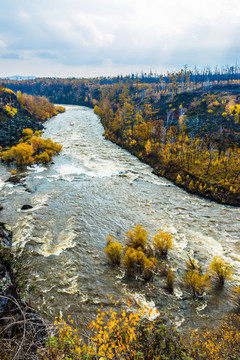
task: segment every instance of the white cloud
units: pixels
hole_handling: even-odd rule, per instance
[[[6,42],[0,39],[0,48],[6,48],[7,45]]]
[[[13,0],[1,5],[0,22],[0,48],[5,50],[4,56],[22,58],[21,62],[16,60],[14,64],[14,73],[19,72],[23,69],[23,60],[27,61],[33,73],[38,71],[40,63],[44,61],[44,69],[52,69],[52,64],[59,65],[64,71],[82,68],[103,71],[123,69],[144,69],[148,70],[152,67],[159,68],[170,65],[179,68],[185,64],[202,66],[208,60],[209,65],[222,64],[223,60],[232,63],[239,57],[240,41],[238,36],[240,29],[240,2],[236,0],[202,0],[198,2],[191,0],[88,0],[42,0],[38,2],[27,0],[21,2]],[[8,75],[11,68],[4,62],[5,70],[0,57],[0,69]]]
[[[22,10],[19,12],[19,19],[25,21],[30,19],[30,16],[26,11]]]

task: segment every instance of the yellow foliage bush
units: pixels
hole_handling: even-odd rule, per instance
[[[88,332],[85,328],[81,333],[73,327],[73,322],[69,316],[69,325],[60,317],[55,323],[54,335],[50,336],[47,340],[45,348],[38,349],[38,360],[78,360],[82,359],[89,360],[152,360],[169,359],[185,360],[189,359],[187,347],[184,345],[180,335],[173,329],[168,329],[162,324],[161,319],[157,318],[152,321],[143,318],[144,311],[140,310],[136,313],[127,313],[124,309],[118,313],[112,309],[108,310],[99,309],[99,313],[96,320],[92,321],[88,327]],[[147,315],[152,316],[154,310],[150,309]],[[155,317],[159,311],[155,310]]]
[[[126,247],[125,252],[123,259],[123,264],[126,274],[126,276],[130,278],[134,278],[138,275],[140,276],[145,280],[149,280],[153,277],[157,264],[157,259],[153,257],[148,258],[142,250],[141,246],[137,249],[133,249],[135,248],[128,246],[130,247]]]
[[[127,245],[125,246],[123,259],[122,256],[122,247],[118,241],[116,241],[114,237],[110,235],[107,238],[107,245],[104,251],[109,259],[112,263],[118,265],[122,264],[125,271],[125,275],[129,278],[133,278],[134,279],[139,276],[142,280],[150,280],[154,276],[157,265],[157,259],[151,256],[153,253],[151,246],[146,247],[147,243],[147,232],[143,229],[141,225],[136,225],[134,231],[129,230],[125,235]]]
[[[34,160],[32,155],[33,151],[32,147],[28,144],[24,143],[20,143],[16,146],[14,146],[10,149],[9,150],[3,151],[2,156],[3,161],[8,162],[6,163],[13,162],[18,166],[26,165],[30,165],[33,164]]]
[[[147,244],[147,231],[140,225],[136,225],[136,226],[133,232],[130,229],[126,234],[126,242],[127,246],[130,246],[134,248],[134,249],[138,249],[140,246],[143,250]]]
[[[9,107],[11,106],[6,105],[4,108],[5,112],[10,116],[13,117],[15,116],[17,112],[17,108]]]
[[[44,152],[39,155],[35,155],[34,160],[37,163],[47,164],[50,160],[50,156],[49,155],[46,151]]]
[[[125,250],[125,253],[123,259],[123,265],[127,276],[131,278],[135,278],[136,274],[136,272],[140,272],[139,271],[140,264],[138,263],[139,259],[139,252],[135,249],[131,247],[127,247]]]
[[[220,328],[211,330],[206,329],[201,331],[198,330],[192,331],[189,349],[189,354],[191,359],[201,360],[217,360],[236,359],[240,358],[240,315],[232,315],[222,322]]]
[[[157,252],[162,256],[166,256],[168,252],[173,246],[173,237],[171,234],[164,232],[161,228],[159,232],[155,237],[154,235],[154,240],[153,245]]]
[[[22,133],[24,140],[25,142],[27,138],[28,139],[31,138],[33,134],[33,130],[29,128],[25,128],[27,129],[23,129]]]
[[[152,148],[150,140],[147,140],[146,144],[145,145],[145,150],[147,155],[150,155],[152,151]]]
[[[60,152],[62,147],[60,144],[56,143],[49,139],[42,139],[40,136],[42,132],[37,132],[33,136],[33,131],[30,129],[24,129],[22,132],[24,138],[20,140],[18,145],[6,150],[1,152],[1,157],[3,161],[8,163],[13,162],[18,166],[23,166],[30,165],[34,163],[48,163],[52,158],[54,154]]]
[[[208,274],[203,275],[198,271],[193,270],[189,270],[183,277],[185,286],[192,292],[194,296],[201,296],[208,287],[209,289],[210,283],[210,278]]]
[[[145,255],[143,263],[142,275],[143,279],[147,281],[151,279],[154,275],[154,273],[156,269],[158,262],[156,258],[152,257],[147,258]]]
[[[109,235],[107,238],[107,245],[104,251],[107,255],[112,264],[120,265],[121,261],[122,251],[122,245],[116,240],[115,240],[113,236]]]
[[[182,183],[182,179],[180,175],[181,174],[178,174],[176,180],[177,183],[181,184]]]
[[[136,313],[128,313],[124,310],[118,313],[112,309],[105,311],[99,308],[99,313],[96,320],[92,321],[88,327],[88,332],[84,328],[80,335],[78,330],[73,327],[73,321],[69,315],[68,324],[61,317],[55,321],[52,335],[48,337],[45,348],[39,348],[37,356],[38,360],[78,360],[82,359],[95,360],[118,360],[122,359],[129,360],[162,360],[160,359],[173,360],[213,360],[240,359],[240,315],[235,315],[229,316],[221,324],[217,329],[192,330],[188,336],[181,337],[174,329],[168,329],[157,319],[151,322],[142,319],[143,311],[139,311]]]
[[[96,353],[99,357],[101,356],[105,359],[116,359],[120,358],[123,354],[130,352],[134,359],[134,352],[130,350],[132,345],[136,340],[137,326],[140,321],[140,317],[142,313],[140,310],[137,314],[130,313],[128,316],[125,310],[119,315],[111,309],[110,311],[101,311],[97,317],[96,321],[93,321],[90,325],[91,332],[92,336],[91,339],[93,343],[95,348],[93,354]]]
[[[209,266],[209,270],[210,272],[221,285],[223,285],[225,281],[225,280],[230,279],[232,274],[231,269],[231,268],[224,260],[224,259],[219,256],[215,256]]]

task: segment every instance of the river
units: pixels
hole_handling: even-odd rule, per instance
[[[124,306],[124,300],[130,300],[132,309],[139,307],[156,307],[165,320],[179,327],[198,327],[219,322],[226,314],[234,309],[230,294],[231,287],[240,283],[240,209],[215,203],[187,193],[166,180],[152,174],[152,169],[124,150],[103,138],[103,126],[91,109],[77,106],[67,106],[67,111],[51,119],[45,124],[46,128],[44,136],[61,143],[64,147],[60,155],[54,157],[54,163],[44,166],[34,166],[21,173],[23,184],[14,185],[5,181],[9,178],[11,168],[0,164],[0,195],[4,208],[0,213],[1,221],[12,226],[14,247],[20,246],[25,255],[25,269],[30,283],[35,285],[35,291],[27,293],[27,300],[47,318],[52,319],[55,315],[94,316],[100,305],[107,307],[113,306],[110,296],[119,301],[119,306]],[[109,265],[103,252],[108,234],[113,234],[123,245],[125,232],[134,228],[136,224],[140,224],[147,230],[149,241],[162,228],[174,235],[174,247],[169,253],[167,264],[176,272],[175,291],[171,296],[163,287],[163,278],[159,275],[151,282],[125,281],[121,271],[113,268]],[[214,289],[199,299],[195,299],[183,290],[181,282],[188,254],[192,254],[201,264],[204,272],[215,255],[221,255],[232,265],[233,277],[222,289]],[[23,204],[31,204],[33,208],[25,211],[21,210]]]

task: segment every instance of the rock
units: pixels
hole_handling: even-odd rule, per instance
[[[0,212],[3,208],[3,206],[0,202]]]
[[[34,208],[33,207],[33,206],[26,204],[22,206],[21,209],[22,210],[26,210]]]
[[[10,182],[14,184],[16,184],[21,183],[22,177],[23,176],[17,175],[13,175],[11,176],[10,176],[8,180],[5,182]]]
[[[9,226],[4,223],[0,222],[0,242],[1,246],[7,247],[6,246],[11,248],[12,244],[12,232]]]
[[[36,192],[34,191],[36,190],[29,187],[26,187],[25,190],[27,192],[32,193]],[[25,186],[24,185],[24,187],[25,187]]]

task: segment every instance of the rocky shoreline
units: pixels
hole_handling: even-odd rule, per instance
[[[12,250],[12,233],[10,228],[4,223],[0,223],[0,302],[0,358],[6,359],[11,358],[21,360],[33,359],[37,358],[37,350],[44,345],[47,334],[47,328],[40,314],[25,303],[25,302],[22,298],[21,290],[21,285],[19,281],[19,270],[17,266],[18,260]]]
[[[27,110],[23,109],[17,99],[16,94],[12,93],[5,92],[0,90],[0,146],[3,148],[9,147],[17,144],[19,140],[22,136],[22,130],[26,128],[30,128],[34,131],[39,130],[37,131],[41,130],[45,127],[42,124],[32,117],[32,116]],[[12,108],[17,109],[17,113],[12,117],[5,112],[6,105]]]

